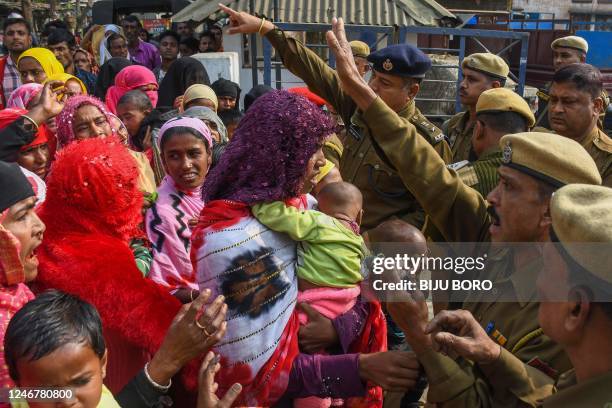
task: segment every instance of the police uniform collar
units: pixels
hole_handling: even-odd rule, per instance
[[[416,111],[416,107],[415,102],[414,100],[410,100],[399,112],[397,112],[398,116],[408,119],[414,115]]]
[[[517,296],[517,301],[521,308],[531,301],[535,299],[537,294],[535,280],[540,270],[542,269],[543,265],[542,257],[537,257],[527,262],[519,268],[514,266],[514,256],[512,262],[513,271],[509,278]]]
[[[466,126],[470,120],[470,111],[468,110],[461,112],[462,115],[460,119],[461,128],[465,130],[466,128]],[[472,121],[472,129],[475,125],[476,121]]]
[[[499,262],[505,264],[510,275],[495,279],[494,286],[500,286],[507,282],[512,285],[517,301],[522,309],[528,303],[536,297],[536,287],[534,283],[538,273],[542,266],[542,257],[536,257],[522,265],[519,270],[515,265],[515,261],[516,249],[504,248],[498,243],[492,243],[488,259],[490,263],[495,263]]]
[[[494,146],[494,147],[488,149],[483,152],[478,159],[478,161],[487,160],[487,159],[496,158],[500,158],[500,160],[502,156],[502,152],[498,146]]]
[[[596,123],[595,123],[591,132],[583,138],[580,142],[581,145],[586,148],[589,144],[593,142],[593,141],[598,135],[599,129]]]

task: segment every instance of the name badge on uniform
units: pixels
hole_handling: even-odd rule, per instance
[[[467,160],[463,160],[455,163],[449,164],[446,167],[451,170],[455,170],[456,171],[468,165],[469,163],[469,161]]]

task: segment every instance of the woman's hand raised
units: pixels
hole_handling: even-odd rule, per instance
[[[221,399],[217,397],[216,392],[218,388],[218,384],[214,380],[215,374],[219,371],[221,367],[219,363],[218,356],[215,356],[213,352],[209,352],[206,356],[202,364],[199,375],[199,390],[197,408],[230,408],[242,390],[242,386],[238,383],[233,384]]]

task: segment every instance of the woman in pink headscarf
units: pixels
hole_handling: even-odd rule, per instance
[[[34,104],[37,100],[41,90],[42,90],[43,86],[42,84],[34,83],[29,83],[20,86],[12,92],[7,102],[7,108],[14,108],[29,109],[29,104]]]
[[[117,114],[117,103],[122,96],[129,91],[138,89],[146,93],[155,108],[158,98],[157,90],[158,86],[154,73],[147,68],[139,65],[132,65],[122,69],[115,79],[115,84],[108,89],[105,98],[105,102],[111,112]]]
[[[113,136],[121,139],[118,127],[121,123],[109,112],[103,102],[94,97],[86,95],[76,95],[67,100],[62,111],[57,117],[57,124],[58,150],[63,148],[75,141],[99,137],[103,138]],[[153,172],[144,154],[129,150],[138,165],[140,173],[138,181],[141,191],[148,194],[154,193],[156,189]]]

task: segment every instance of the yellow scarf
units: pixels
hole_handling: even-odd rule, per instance
[[[29,57],[35,59],[41,66],[47,77],[48,78],[53,75],[57,74],[64,73],[64,69],[62,65],[51,51],[45,48],[35,47],[36,48],[31,48],[23,52],[17,61],[17,65],[23,58]]]
[[[70,74],[63,72],[62,73],[58,73],[50,75],[47,76],[47,81],[46,79],[45,83],[51,81],[61,81],[65,83],[69,80],[77,81],[82,91],[83,96],[88,94],[87,89],[83,82],[78,78]]]

